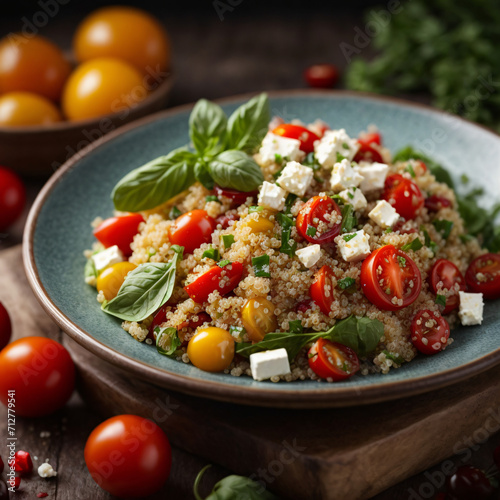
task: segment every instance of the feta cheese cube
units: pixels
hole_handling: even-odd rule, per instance
[[[396,223],[400,216],[396,211],[392,205],[385,200],[380,200],[374,208],[370,211],[368,215],[371,220],[384,229],[392,226]]]
[[[360,189],[364,192],[369,192],[374,190],[383,188],[387,174],[389,169],[388,165],[376,162],[372,163],[361,162],[356,166],[354,168],[359,174],[363,176],[363,180],[360,185]]]
[[[261,161],[265,164],[271,164],[276,162],[276,155],[282,158],[286,158],[291,161],[303,159],[304,154],[300,149],[300,140],[288,138],[273,134],[272,132],[268,132],[264,138],[259,152],[261,157]]]
[[[361,175],[352,168],[350,160],[344,159],[339,163],[335,163],[332,173],[331,180],[331,189],[337,192],[351,187],[357,187],[363,179]]]
[[[321,255],[320,246],[318,243],[313,245],[308,245],[308,246],[298,250],[297,249],[295,253],[301,262],[305,267],[309,268],[315,265],[318,261]]]
[[[468,293],[460,291],[459,294],[460,302],[459,311],[459,315],[462,325],[480,325],[483,320],[483,310],[484,306],[482,293]]]
[[[48,478],[57,476],[57,473],[49,463],[46,462],[41,464],[38,468],[38,473],[40,477],[44,478]]]
[[[255,353],[250,355],[250,365],[252,376],[255,380],[260,381],[271,378],[271,377],[285,375],[290,373],[290,368],[287,351],[283,348]]]
[[[339,130],[326,131],[320,141],[315,144],[315,155],[319,163],[326,168],[333,167],[338,161],[337,156],[338,154],[350,161],[354,158],[359,148],[358,140],[349,138],[344,128]]]
[[[116,244],[92,256],[96,270],[99,272],[114,264],[124,261],[124,256]]]
[[[335,240],[340,251],[342,258],[347,262],[356,262],[365,259],[370,253],[369,238],[371,237],[362,230],[351,233],[348,233],[338,236]]]
[[[312,168],[302,165],[296,161],[292,161],[287,163],[277,181],[280,185],[283,188],[289,192],[295,194],[300,197],[304,196],[312,181],[314,173]]]
[[[286,196],[287,192],[280,187],[274,184],[264,181],[259,193],[258,200],[258,204],[266,208],[279,211],[283,210],[285,206]]]
[[[338,195],[347,202],[345,203],[349,203],[353,205],[354,210],[361,210],[367,207],[367,201],[360,188],[352,187],[338,193],[340,194]]]

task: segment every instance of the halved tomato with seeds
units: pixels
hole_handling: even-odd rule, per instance
[[[478,257],[470,263],[465,276],[466,283],[469,291],[477,293],[483,293],[484,298],[489,299],[495,299],[500,297],[500,254],[488,253]]]
[[[309,153],[314,151],[314,142],[320,139],[316,134],[307,128],[302,126],[286,123],[288,124],[282,124],[273,129],[272,132],[273,134],[288,138],[299,140],[301,144],[300,149],[305,152]]]
[[[438,259],[432,268],[429,278],[431,289],[435,294],[439,294],[438,283],[443,282],[443,288],[450,290],[457,284],[459,285],[460,291],[465,291],[466,288],[465,279],[457,266],[448,260],[444,259]],[[459,303],[459,297],[458,292],[455,292],[447,298],[445,307],[441,314],[447,314],[458,307]]]
[[[365,133],[361,134],[358,138],[358,142],[360,146],[353,160],[356,161],[383,162],[383,158],[380,151],[382,140],[381,136],[379,132],[373,132],[369,133]]]
[[[310,295],[311,297],[325,315],[329,315],[331,311],[331,306],[334,301],[332,278],[334,278],[333,272],[329,266],[325,265],[315,274],[315,279],[310,288]]]
[[[336,381],[344,380],[355,374],[359,369],[359,359],[355,352],[350,348],[342,344],[321,338],[315,342],[309,351],[308,356],[309,367],[320,377],[325,379],[330,378]]]
[[[442,316],[435,312],[428,310],[422,310],[417,313],[412,322],[411,327],[411,340],[415,347],[422,353],[428,355],[432,355],[441,351],[446,347],[450,333],[450,329],[448,323]]]
[[[424,204],[424,198],[419,188],[416,183],[400,174],[394,174],[388,176],[385,181],[384,193],[382,197],[392,205],[399,215],[403,217],[407,220],[414,219],[418,212]]]
[[[342,214],[340,209],[333,199],[327,196],[314,196],[304,205],[297,216],[296,225],[297,230],[303,238],[312,243],[323,244],[332,242],[340,232],[341,228],[341,222],[332,222],[333,219],[341,221]],[[326,230],[320,227],[326,224]]]
[[[408,306],[414,302],[420,294],[422,282],[421,274],[415,263],[406,253],[392,245],[386,245],[372,252],[368,258],[364,260],[361,270],[361,287],[368,300],[382,310],[396,311]]]

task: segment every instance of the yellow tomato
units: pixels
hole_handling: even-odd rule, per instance
[[[258,221],[251,218],[246,223],[247,226],[251,228],[253,234],[254,233],[265,232],[269,232],[273,231],[274,227],[274,223],[269,220],[265,215],[259,215]]]
[[[0,41],[0,93],[19,91],[33,92],[54,101],[59,101],[64,84],[71,71],[70,65],[59,48],[44,38],[37,36],[29,38],[19,34],[10,34]]]
[[[0,96],[0,126],[19,126],[44,125],[61,121],[62,117],[59,111],[51,101],[41,96],[27,92],[11,92]]]
[[[274,313],[275,307],[270,301],[262,297],[250,299],[245,303],[242,312],[242,323],[247,332],[250,339],[254,342],[258,342],[262,340],[266,334],[277,330],[277,322]]]
[[[70,120],[79,120],[97,117],[124,110],[134,106],[146,97],[148,92],[137,69],[125,62],[118,59],[102,58],[89,61],[79,66],[71,75],[63,92],[62,104],[64,113]]]
[[[230,333],[223,329],[215,327],[201,327],[188,343],[187,353],[191,362],[199,369],[210,372],[219,372],[229,367],[234,357],[234,340]]]
[[[103,293],[105,298],[109,301],[115,298],[128,273],[138,267],[134,264],[129,262],[121,262],[113,265],[103,271],[97,278],[97,290]]]
[[[166,31],[155,18],[146,12],[136,8],[117,6],[113,6],[100,9],[91,14],[80,24],[75,35],[73,45],[77,60],[82,62],[101,57],[111,57],[123,59],[133,65],[142,73],[159,73],[166,70],[170,62],[170,44]]]

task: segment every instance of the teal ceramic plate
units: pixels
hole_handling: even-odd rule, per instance
[[[460,381],[500,363],[500,310],[497,303],[486,304],[483,325],[456,329],[452,334],[455,341],[445,352],[433,357],[422,356],[388,375],[356,376],[345,382],[332,384],[307,381],[287,383],[257,382],[249,378],[203,372],[194,367],[158,355],[154,347],[139,343],[122,330],[118,320],[101,312],[93,289],[85,284],[82,275],[85,262],[82,251],[91,246],[93,238],[89,223],[97,216],[110,216],[113,209],[109,194],[116,182],[133,168],[188,142],[188,121],[191,105],[156,114],[131,124],[95,143],[65,164],[51,179],[39,195],[32,209],[25,232],[24,261],[30,284],[43,307],[69,336],[98,356],[126,370],[129,374],[170,389],[204,397],[251,405],[306,408],[357,405],[399,398],[436,389]],[[484,188],[494,200],[500,190],[500,171],[497,166],[500,155],[500,138],[492,132],[461,119],[430,108],[393,99],[345,92],[294,91],[270,93],[272,113],[288,120],[296,117],[308,123],[319,117],[338,129],[343,126],[352,137],[371,124],[376,124],[382,132],[386,145],[394,151],[408,143],[428,152],[458,176],[465,173]],[[242,96],[220,101],[225,110],[230,112],[250,97]]]

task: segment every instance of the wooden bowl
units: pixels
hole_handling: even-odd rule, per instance
[[[0,165],[8,167],[25,176],[36,177],[48,177],[53,173],[66,161],[92,142],[123,125],[164,108],[173,84],[173,75],[169,74],[148,97],[139,103],[135,107],[93,119],[84,120],[76,122],[66,121],[47,126],[9,127],[0,127]]]

